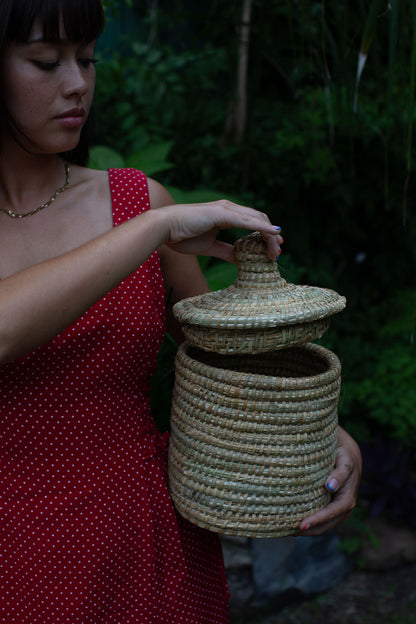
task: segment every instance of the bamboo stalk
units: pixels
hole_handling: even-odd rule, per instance
[[[381,0],[373,0],[365,23],[358,59],[357,68],[353,107],[354,112],[356,113],[358,108],[358,91],[362,73],[368,57],[368,54],[374,35],[376,29],[377,21],[381,6]]]
[[[237,82],[237,99],[235,121],[235,135],[237,143],[241,143],[245,132],[247,113],[247,82],[248,70],[249,50],[251,11],[252,0],[243,0],[241,30],[239,46],[239,58]]]
[[[326,13],[325,0],[321,0],[321,42],[324,73],[324,92],[327,111],[328,123],[328,133],[329,143],[332,147],[334,143],[334,124],[331,94],[331,75],[328,67],[326,45]]]
[[[389,43],[388,80],[387,103],[386,111],[387,113],[387,117],[390,118],[392,95],[393,91],[393,83],[398,34],[399,10],[399,0],[391,0],[390,5]],[[388,177],[389,169],[389,151],[390,125],[387,126],[385,145],[385,156],[384,163],[385,171],[384,176],[385,188],[384,192],[386,209],[389,209],[389,181]]]

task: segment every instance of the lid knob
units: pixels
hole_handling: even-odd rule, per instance
[[[247,288],[269,288],[272,290],[282,287],[287,286],[287,282],[280,275],[276,261],[271,261],[266,254],[266,245],[260,233],[257,232],[239,240],[234,244],[237,269],[237,278],[234,284],[236,287]]]

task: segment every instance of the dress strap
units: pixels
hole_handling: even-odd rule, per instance
[[[113,225],[117,226],[126,221],[150,209],[150,203],[147,179],[146,175],[141,171],[131,168],[123,168],[119,169],[111,168],[108,171],[113,214]]]

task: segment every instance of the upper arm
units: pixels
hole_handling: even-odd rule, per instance
[[[164,277],[167,307],[167,320],[168,330],[174,337],[181,338],[177,325],[172,315],[172,305],[181,299],[201,294],[210,290],[199,265],[197,258],[191,255],[178,253],[164,245],[159,250],[162,272]],[[149,178],[148,181],[150,202],[152,210],[165,206],[171,205],[175,203],[169,192],[160,184],[154,180]]]

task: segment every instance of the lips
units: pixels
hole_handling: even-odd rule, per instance
[[[75,117],[84,117],[85,115],[85,110],[82,108],[76,108],[74,107],[56,116],[56,118],[60,118]]]
[[[54,117],[63,125],[70,128],[75,128],[81,126],[84,122],[85,116],[86,114],[84,108],[72,108]]]

